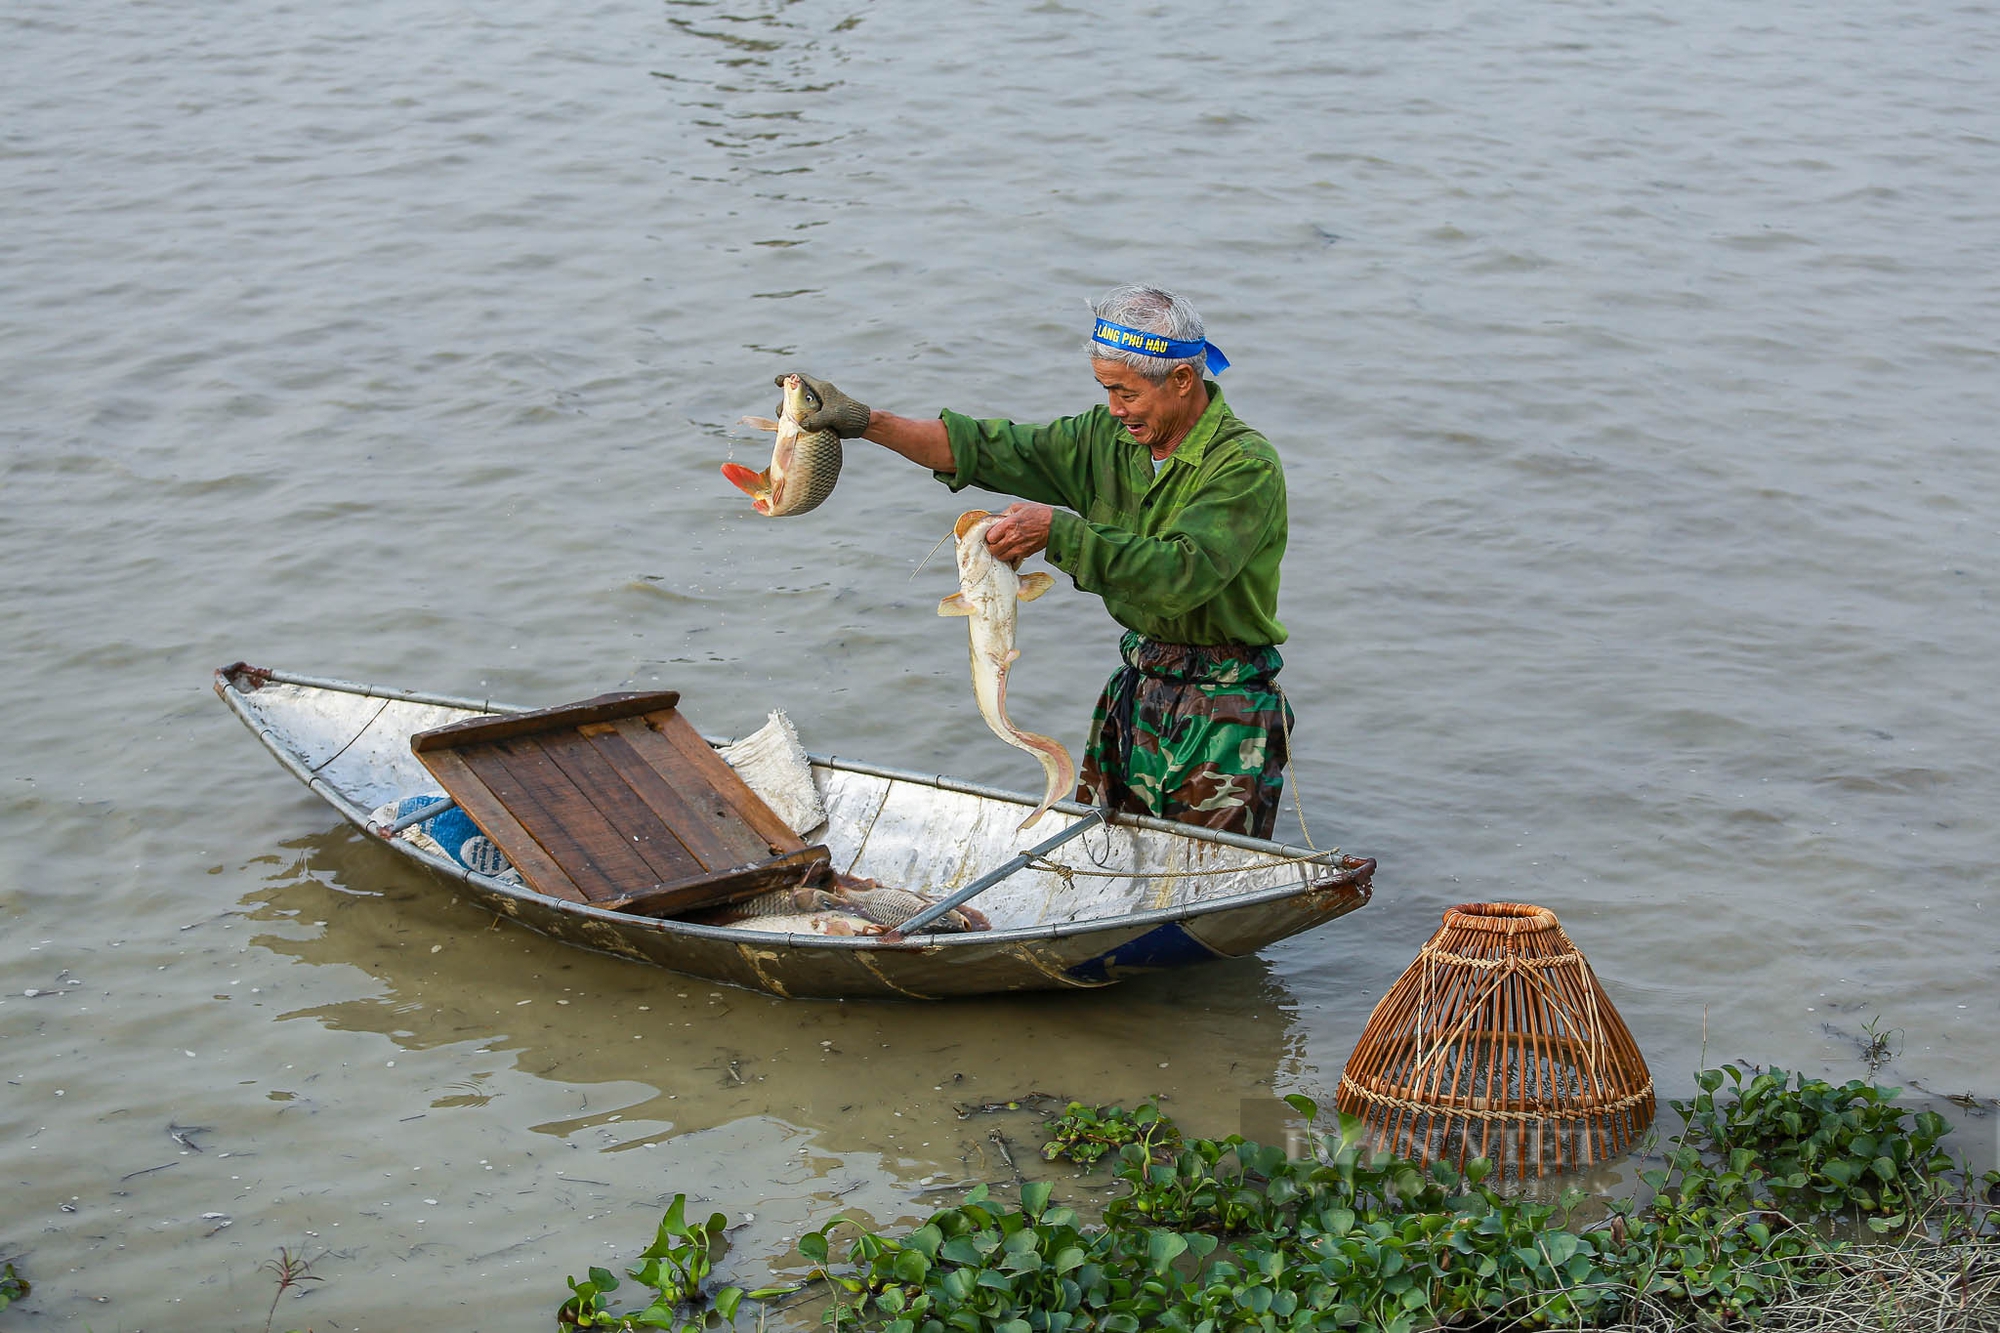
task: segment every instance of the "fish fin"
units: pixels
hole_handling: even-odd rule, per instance
[[[780,424],[776,421],[767,418],[754,416],[745,416],[740,419],[740,424],[749,426],[756,429],[774,432],[780,431]]]
[[[972,616],[975,612],[969,601],[960,592],[950,594],[939,601],[938,610],[939,616]]]
[[[1021,654],[1019,648],[1014,648],[1009,650],[1006,661],[1007,665],[1011,666],[1012,663],[1018,660]]]
[[[1018,600],[1024,602],[1034,600],[1054,586],[1053,576],[1043,571],[1037,571],[1021,577]]]
[[[976,524],[989,516],[989,511],[974,510],[963,513],[957,521],[954,530],[955,537],[963,539],[967,532]]]
[[[740,464],[729,462],[720,465],[722,475],[732,484],[744,492],[754,495],[769,489],[769,481],[768,472],[758,472]]]

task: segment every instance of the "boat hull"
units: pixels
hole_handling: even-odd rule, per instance
[[[558,941],[712,980],[783,996],[937,998],[1040,989],[1093,989],[1136,975],[1242,955],[1349,913],[1369,901],[1374,862],[1130,816],[1115,816],[1112,825],[1076,840],[1065,868],[1026,870],[981,895],[995,929],[889,943],[882,939],[777,933],[634,916],[541,895],[526,887],[478,874],[399,837],[385,845],[454,884],[455,895]],[[299,676],[237,664],[216,672],[216,692],[288,769],[371,837],[370,811],[390,801],[436,788],[408,748],[413,733],[481,714],[524,711],[510,706]],[[1020,849],[1014,827],[1037,798],[817,756],[812,764],[830,819],[813,837],[833,848],[841,870],[933,894],[949,893]],[[1074,817],[1088,808],[1063,801],[1055,811]]]

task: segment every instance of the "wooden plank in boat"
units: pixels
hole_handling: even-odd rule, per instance
[[[768,853],[767,844],[733,816],[726,819],[702,808],[704,796],[711,804],[715,797],[704,789],[687,797],[641,755],[614,723],[594,723],[578,728],[630,788],[672,830],[695,860],[707,868],[751,862]]]
[[[659,881],[612,827],[541,752],[536,737],[523,737],[510,740],[469,745],[457,750],[470,768],[496,793],[549,856],[594,904],[618,898]]]
[[[804,843],[741,779],[677,711],[664,716],[657,714],[648,715],[647,724],[683,754],[698,773],[729,801],[739,817],[778,852],[802,850]]]
[[[750,829],[775,854],[801,850],[805,844],[736,774],[676,711],[649,714],[642,720],[619,721],[618,730],[642,756],[680,790],[714,793],[721,805],[703,804],[725,825],[733,818]]]
[[[810,850],[719,757],[677,711],[675,692],[608,695],[535,713],[466,720],[412,736],[412,750],[535,888],[550,895],[652,916],[733,902],[822,873],[829,862],[824,848]]]
[[[680,696],[674,691],[607,693],[585,701],[521,713],[481,716],[415,734],[411,742],[413,752],[420,754],[432,749],[457,748],[474,743],[543,732],[558,727],[574,727],[675,708]]]
[[[531,744],[567,779],[621,841],[631,849],[660,883],[675,882],[707,873],[714,861],[698,858],[648,802],[607,763],[590,740],[572,731],[502,742],[502,747],[512,754]]]
[[[725,905],[774,890],[795,887],[823,874],[831,860],[826,846],[817,845],[759,863],[716,874],[706,874],[675,883],[669,883],[600,905],[630,914],[661,917],[678,915],[710,907]]]
[[[464,812],[503,853],[531,886],[543,895],[580,903],[589,902],[585,893],[563,872],[512,814],[501,799],[491,791],[456,752],[442,748],[422,756],[426,766],[452,796]]]

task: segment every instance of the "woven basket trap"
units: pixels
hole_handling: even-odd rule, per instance
[[[1655,1100],[1650,1073],[1629,1031],[1583,957],[1549,910],[1526,903],[1461,904],[1444,912],[1443,924],[1375,1009],[1344,1070],[1335,1100],[1341,1111],[1364,1118],[1378,1147],[1420,1161],[1489,1158],[1506,1175],[1542,1174],[1612,1160],[1628,1151],[1654,1118]]]

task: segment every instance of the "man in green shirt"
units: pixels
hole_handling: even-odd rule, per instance
[[[993,554],[1015,562],[1040,550],[1081,589],[1098,595],[1126,631],[1120,648],[1125,665],[1111,677],[1095,709],[1077,797],[1103,806],[1269,838],[1281,796],[1291,714],[1275,681],[1286,631],[1276,617],[1279,570],[1287,539],[1286,489],[1280,463],[1270,443],[1235,417],[1204,370],[1217,374],[1229,364],[1206,340],[1201,318],[1185,299],[1156,287],[1115,288],[1099,302],[1088,352],[1107,403],[1039,427],[946,412],[929,421],[868,409],[825,382],[804,376],[823,406],[801,426],[870,439],[930,469],[955,491],[971,485],[1020,497],[988,531]]]

